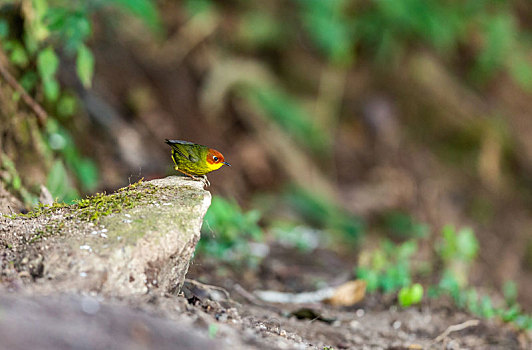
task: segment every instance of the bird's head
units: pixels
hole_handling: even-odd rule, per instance
[[[206,157],[207,165],[211,170],[211,171],[216,170],[223,166],[223,165],[232,166],[227,162],[225,162],[224,157],[219,151],[213,149],[209,149]]]

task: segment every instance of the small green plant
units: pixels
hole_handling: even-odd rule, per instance
[[[379,248],[366,254],[361,254],[360,263],[356,270],[357,277],[366,281],[367,285],[367,291],[371,292],[379,290],[386,293],[396,291],[411,284],[411,257],[417,250],[417,243],[414,241],[408,241],[402,244],[398,245],[386,240]]]
[[[433,297],[437,297],[443,294],[450,296],[459,308],[465,309],[477,316],[489,319],[496,316],[503,320],[514,324],[521,329],[532,330],[532,316],[525,314],[517,302],[517,287],[515,283],[510,281],[503,286],[503,293],[506,305],[495,306],[491,298],[486,295],[481,295],[474,287],[467,287],[467,275],[470,267],[478,253],[479,244],[472,230],[467,228],[456,232],[452,226],[446,226],[442,233],[442,240],[436,246],[436,250],[445,266],[439,284],[431,287],[428,294]]]
[[[392,235],[396,237],[405,239],[414,238],[422,238],[427,236],[429,232],[429,229],[427,225],[417,221],[411,216],[405,213],[397,211],[393,211],[388,213],[384,217],[384,224],[386,228]]]
[[[472,229],[470,228],[463,228],[458,231],[457,232],[453,226],[449,225],[443,228],[442,235],[442,240],[440,244],[437,248],[442,259],[446,263],[455,260],[459,260],[470,263],[476,258],[479,249],[479,245]]]
[[[478,253],[479,245],[472,229],[468,228],[463,228],[458,231],[451,225],[448,225],[443,228],[442,234],[442,238],[436,247],[438,254],[443,262],[445,271],[453,275],[454,278],[461,288],[466,286],[470,267]]]
[[[219,328],[218,324],[212,323],[210,323],[208,329],[208,335],[210,339],[215,339],[218,332]]]
[[[407,307],[416,304],[420,303],[423,297],[424,291],[422,284],[416,283],[408,287],[404,287],[399,291],[398,296],[398,300],[399,304],[403,307]]]
[[[440,296],[445,294],[451,296],[454,301],[459,308],[465,309],[475,315],[488,319],[495,317],[499,317],[502,321],[512,323],[521,329],[532,330],[532,316],[523,312],[519,304],[512,299],[506,301],[506,305],[500,305],[496,306],[491,297],[487,295],[481,295],[474,287],[464,288],[460,287],[458,283],[450,273],[446,273],[442,278],[440,282],[437,286],[431,287],[430,296],[435,297]]]
[[[236,202],[227,200],[218,196],[214,196],[210,207],[204,219],[204,224],[202,228],[203,235],[198,245],[199,252],[227,262],[256,264],[263,257],[251,249],[250,243],[263,240],[263,233],[258,224],[261,215],[258,211],[254,210],[243,212]]]

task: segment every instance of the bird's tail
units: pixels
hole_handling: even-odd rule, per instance
[[[191,145],[195,143],[193,143],[188,141],[176,140],[165,139],[165,141],[168,145],[181,144],[187,144]]]

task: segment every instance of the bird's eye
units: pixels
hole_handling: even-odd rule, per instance
[[[214,162],[218,162],[219,158],[215,156],[214,155],[213,160]]]

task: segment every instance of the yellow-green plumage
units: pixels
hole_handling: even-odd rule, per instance
[[[166,140],[166,143],[172,147],[172,158],[176,166],[176,170],[184,173],[188,175],[204,175],[219,168],[224,165],[231,165],[225,161],[223,155],[219,152],[206,146],[192,143],[187,141],[173,140]]]

